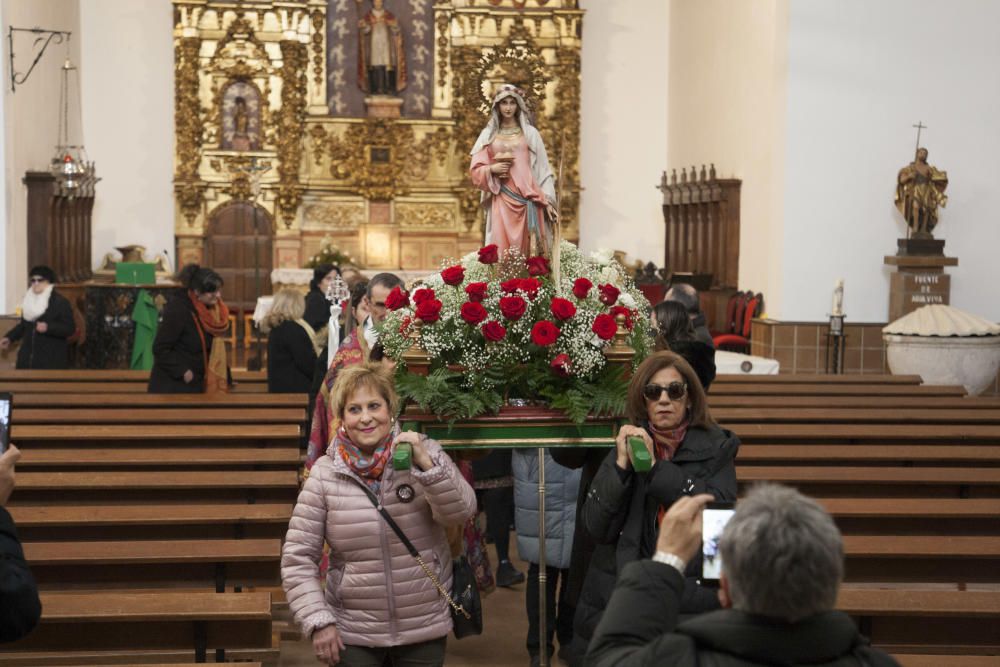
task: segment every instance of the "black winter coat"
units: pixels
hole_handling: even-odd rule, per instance
[[[205,388],[205,360],[211,348],[213,337],[209,332],[204,332],[204,346],[195,320],[197,316],[194,307],[186,293],[173,296],[163,310],[161,321],[153,345],[154,362],[148,386],[148,393],[203,393]],[[192,370],[194,377],[190,383],[185,383],[183,377],[186,370]]]
[[[316,355],[310,336],[303,327],[294,321],[286,320],[270,331],[268,341],[268,392],[273,393],[310,393],[316,361]]]
[[[668,341],[671,351],[681,355],[692,367],[706,392],[716,377],[715,348],[704,343],[700,340],[678,340],[674,341]]]
[[[574,620],[574,648],[579,653],[591,638],[612,593],[618,574],[626,564],[654,555],[658,528],[657,517],[661,505],[668,508],[680,497],[708,493],[721,501],[736,501],[737,489],[734,461],[740,442],[732,432],[714,426],[710,428],[691,428],[671,461],[657,461],[648,473],[636,473],[630,469],[624,475],[617,467],[615,450],[608,452],[590,486],[578,520],[597,544],[584,580]],[[689,562],[680,608],[682,613],[693,614],[718,609],[717,593],[698,584],[701,562],[700,556]]]
[[[757,667],[761,665],[807,665],[818,667],[899,667],[895,659],[869,646],[848,615],[836,611],[821,613],[796,623],[787,623],[731,609],[717,611],[678,623],[681,597],[685,588],[684,578],[670,565],[644,560],[626,565],[587,654],[587,667],[629,667],[643,665],[667,667]]]
[[[12,342],[22,341],[18,354],[16,364],[16,369],[64,369],[68,367],[68,338],[74,334],[75,326],[71,305],[67,299],[53,289],[46,310],[35,322],[29,322],[23,319],[4,336]],[[36,332],[36,322],[45,322],[48,326],[46,333]]]
[[[323,293],[317,289],[311,289],[307,294],[305,298],[305,310],[303,318],[313,329],[317,331],[328,324],[330,317],[330,308],[332,304],[328,301]]]
[[[41,607],[36,582],[25,560],[22,548],[17,536],[14,521],[6,509],[0,506],[0,643],[15,641],[29,634],[38,623],[41,613]]]

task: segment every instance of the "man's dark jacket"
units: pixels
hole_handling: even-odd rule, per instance
[[[148,386],[148,393],[203,393],[205,389],[205,358],[211,349],[213,337],[210,333],[204,331],[204,346],[195,320],[196,310],[185,292],[173,296],[164,308],[161,321],[153,345],[154,362]],[[193,382],[185,383],[183,377],[187,370],[193,371]]]
[[[586,663],[589,667],[627,667],[645,665],[668,667],[758,667],[768,665],[787,667],[806,665],[813,667],[899,667],[891,657],[870,647],[847,615],[837,611],[824,612],[795,623],[788,623],[731,609],[712,612],[678,623],[680,597],[684,589],[684,579],[672,566],[647,560],[629,563],[623,570],[616,589],[588,651]]]
[[[50,295],[49,302],[45,312],[34,321],[22,320],[5,335],[11,342],[22,341],[18,351],[16,369],[66,369],[68,365],[69,338],[76,332],[71,303],[54,289]],[[47,323],[46,333],[40,333],[35,329],[38,322]]]
[[[5,508],[0,507],[0,642],[10,642],[15,641],[29,634],[37,624],[41,614],[41,609],[36,582],[25,561],[23,551],[17,536],[13,519]]]
[[[578,518],[597,545],[591,558],[579,597],[574,623],[574,651],[580,653],[592,636],[614,588],[617,575],[627,563],[654,555],[658,529],[657,518],[661,506],[668,508],[682,496],[710,493],[721,501],[736,501],[737,487],[734,462],[740,441],[732,432],[713,426],[709,428],[691,428],[671,461],[657,461],[648,473],[622,472],[616,466],[614,449],[608,453],[594,478]],[[681,609],[684,614],[700,613],[717,609],[719,605],[715,592],[698,585],[701,563],[700,556],[689,564]]]

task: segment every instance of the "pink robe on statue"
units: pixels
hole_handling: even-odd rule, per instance
[[[518,248],[525,257],[530,255],[530,234],[528,228],[528,205],[517,201],[501,191],[501,184],[523,198],[530,200],[536,208],[538,223],[542,232],[540,236],[544,244],[548,236],[544,234],[546,197],[535,181],[531,171],[529,150],[526,141],[521,140],[513,150],[514,159],[507,179],[500,179],[490,171],[498,141],[494,141],[473,155],[470,170],[471,178],[474,186],[493,195],[490,201],[488,242],[495,243],[501,253],[511,247]],[[539,248],[540,253],[548,248]]]

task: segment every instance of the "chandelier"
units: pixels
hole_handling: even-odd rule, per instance
[[[60,105],[59,110],[59,134],[58,141],[50,167],[50,171],[55,178],[58,195],[70,198],[81,196],[93,196],[96,183],[101,179],[96,176],[95,163],[88,160],[82,137],[82,120],[79,134],[80,138],[79,144],[70,144],[69,121],[70,76],[74,76],[76,93],[76,110],[81,111],[79,72],[67,57],[61,69]]]

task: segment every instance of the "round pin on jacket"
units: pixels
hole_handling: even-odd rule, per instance
[[[397,488],[396,495],[399,500],[404,503],[409,503],[413,501],[415,497],[415,490],[410,484],[402,484]]]

